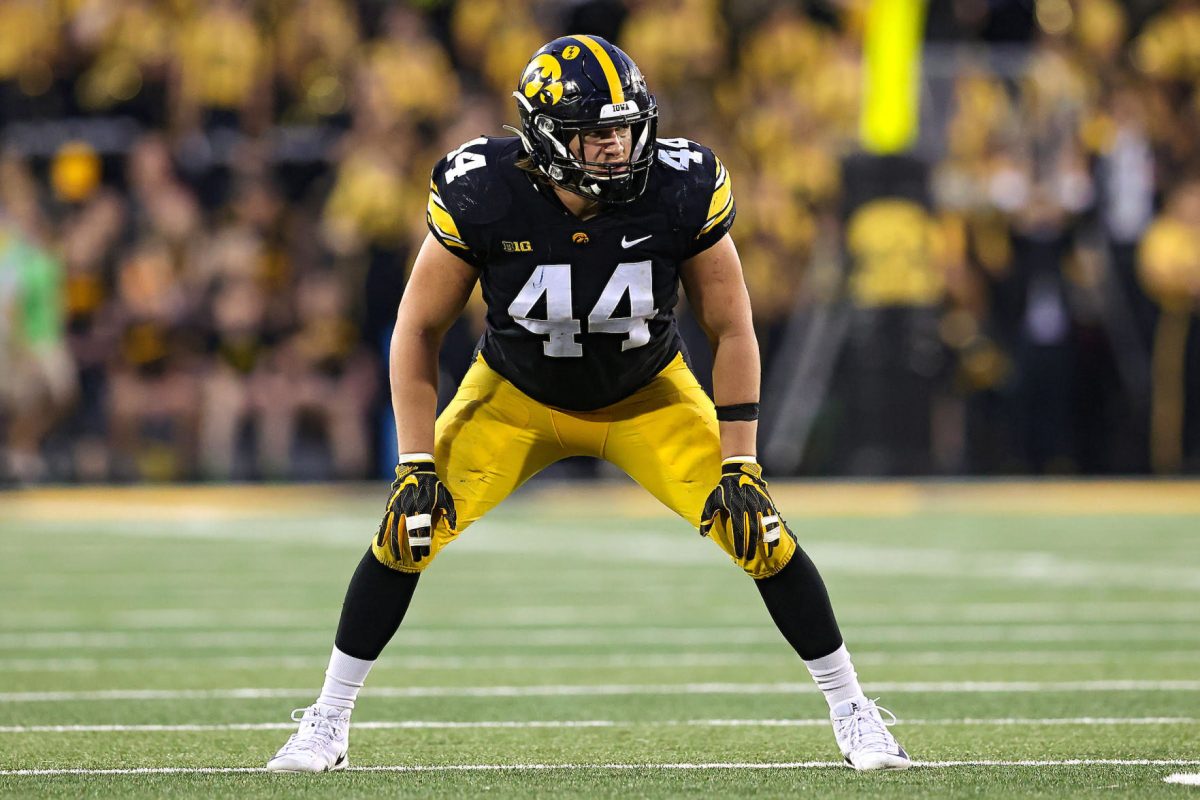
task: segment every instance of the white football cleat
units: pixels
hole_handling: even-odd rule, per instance
[[[839,703],[831,713],[835,736],[846,763],[858,771],[892,770],[903,770],[912,766],[912,761],[887,728],[897,719],[889,710],[877,706],[875,701],[861,697]],[[891,718],[885,723],[881,712]]]
[[[315,704],[305,709],[297,709],[292,712],[292,720],[300,723],[299,728],[267,764],[266,771],[289,773],[304,773],[323,772],[344,769],[348,764],[348,742],[350,710],[329,705]]]

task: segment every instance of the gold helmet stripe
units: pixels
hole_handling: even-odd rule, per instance
[[[574,39],[586,46],[597,59],[603,71],[607,81],[613,104],[617,104],[625,102],[624,92],[614,63],[611,57],[605,49],[591,37],[586,35],[572,35]]]

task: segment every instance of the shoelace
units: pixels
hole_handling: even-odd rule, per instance
[[[305,708],[293,709],[291,716],[292,721],[301,723],[302,727],[290,736],[283,749],[295,751],[302,750],[316,753],[325,749],[338,737],[337,720],[330,719],[314,712],[311,716],[304,718],[309,709]]]
[[[878,750],[887,748],[895,741],[887,728],[898,720],[890,710],[877,705],[873,699],[850,715],[836,718],[839,725],[839,734],[843,736],[848,733],[851,750],[865,749],[870,750]],[[881,715],[887,715],[888,719],[884,719]]]

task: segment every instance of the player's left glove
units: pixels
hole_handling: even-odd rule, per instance
[[[397,466],[385,515],[377,534],[376,545],[383,547],[385,540],[397,562],[403,560],[399,529],[400,519],[404,518],[405,532],[413,562],[419,562],[431,553],[432,531],[439,518],[444,518],[452,530],[457,526],[456,512],[452,496],[437,476],[432,461],[407,461]]]
[[[786,525],[780,517],[763,478],[761,466],[754,462],[731,460],[723,463],[720,481],[708,496],[702,513],[699,531],[702,536],[708,536],[719,515],[726,518],[730,525],[736,559],[747,560],[753,557],[761,540],[771,546],[777,543]]]

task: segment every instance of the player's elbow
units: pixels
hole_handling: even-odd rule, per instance
[[[403,305],[398,313],[389,349],[391,370],[394,373],[398,365],[413,361],[424,362],[437,358],[444,334],[445,328],[417,315],[406,314]]]
[[[744,313],[732,313],[709,320],[707,324],[701,325],[714,348],[722,344],[738,342],[742,343],[755,341],[755,335],[752,318],[747,308]]]
[[[454,317],[445,318],[449,315],[431,313],[429,304],[410,300],[406,297],[398,308],[392,340],[399,338],[411,340],[432,341],[439,344],[444,333],[454,321]]]

